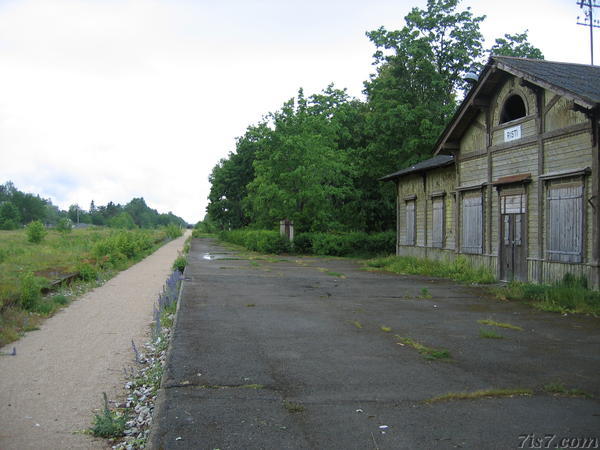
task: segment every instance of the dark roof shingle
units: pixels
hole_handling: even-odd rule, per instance
[[[381,181],[390,181],[401,176],[416,173],[422,172],[437,168],[444,167],[454,164],[454,157],[450,155],[438,155],[434,157],[423,161],[422,161],[411,166],[394,173],[385,176],[379,179]]]
[[[542,60],[520,58],[501,56],[492,56],[494,60],[518,71],[531,76],[539,81],[543,81],[551,85],[565,90],[591,103],[600,104],[600,67],[581,64],[557,62]]]

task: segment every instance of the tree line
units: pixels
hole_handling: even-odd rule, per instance
[[[457,107],[458,97],[469,89],[463,78],[466,72],[480,70],[490,54],[544,59],[542,52],[528,42],[527,31],[498,38],[490,49],[484,49],[480,25],[486,16],[474,16],[469,8],[460,11],[459,0],[429,0],[425,9],[415,8],[407,15],[403,29],[388,31],[384,27],[365,33],[376,49],[372,59],[375,71],[364,84],[365,100],[350,97],[345,90],[329,85],[320,93],[306,96],[302,89],[278,110],[267,114],[259,123],[248,126],[244,134],[236,140],[234,149],[214,167],[209,177],[211,188],[205,221],[223,229],[234,229],[248,226],[271,229],[283,218],[294,220],[297,231],[359,231],[376,232],[392,229],[395,225],[395,194],[392,184],[377,181],[380,177],[429,157],[434,143]]]
[[[20,228],[33,221],[39,221],[48,225],[56,225],[62,220],[68,219],[72,224],[90,224],[130,229],[137,228],[154,228],[171,225],[175,225],[184,227],[188,224],[181,218],[170,212],[165,214],[149,207],[143,198],[134,198],[129,203],[122,205],[109,202],[105,205],[96,206],[93,199],[88,210],[82,208],[75,204],[70,206],[67,211],[61,210],[48,199],[44,199],[37,195],[22,192],[10,181],[0,186],[0,229],[7,230]]]

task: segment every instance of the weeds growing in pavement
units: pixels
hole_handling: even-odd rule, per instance
[[[110,438],[115,438],[120,437],[123,435],[126,425],[127,417],[116,411],[111,410],[108,405],[108,401],[106,393],[103,393],[104,404],[102,414],[95,414],[94,422],[89,431],[93,435],[97,437]]]
[[[533,390],[518,388],[516,389],[495,389],[479,390],[471,392],[461,392],[449,393],[426,400],[425,403],[434,403],[457,400],[470,400],[482,398],[496,398],[503,397],[526,396],[533,395]]]
[[[490,339],[503,339],[503,336],[490,329],[482,328],[480,328],[480,337]]]
[[[449,351],[445,349],[437,349],[426,346],[408,337],[404,337],[397,335],[394,336],[399,340],[398,344],[403,345],[408,345],[416,350],[428,360],[433,360],[451,358]]]
[[[508,323],[498,322],[491,319],[485,319],[476,321],[480,324],[484,325],[493,326],[509,329],[520,331],[523,331],[523,328],[519,326],[513,325]]]

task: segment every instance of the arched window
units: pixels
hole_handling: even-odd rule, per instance
[[[500,118],[500,123],[504,123],[521,118],[526,116],[526,108],[525,104],[523,100],[519,95],[513,94],[506,100],[503,106]]]

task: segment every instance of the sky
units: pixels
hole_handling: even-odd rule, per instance
[[[210,186],[208,179],[213,166],[235,148],[235,139],[268,113],[276,111],[302,87],[306,95],[319,92],[332,82],[361,99],[363,83],[375,69],[371,66],[374,49],[364,32],[383,26],[390,30],[402,28],[405,16],[412,7],[425,8],[426,0],[129,0],[0,0],[0,184],[11,180],[18,189],[47,198],[64,210],[74,203],[87,210],[92,200],[99,206],[111,201],[122,204],[141,196],[150,207],[179,215],[192,224],[204,218]],[[475,14],[488,16],[481,26],[488,48],[498,36],[529,30],[529,42],[541,49],[548,60],[590,64],[589,29],[575,24],[582,13],[575,0],[541,0],[533,3],[520,0],[462,0],[460,8],[471,7]],[[595,61],[600,63],[600,28],[595,34]]]

